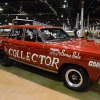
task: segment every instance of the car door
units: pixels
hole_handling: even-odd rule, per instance
[[[47,55],[45,62],[47,66],[47,68],[48,70],[57,71],[62,64],[62,62],[65,60],[61,58],[63,57],[59,55],[62,55],[62,52],[59,47],[60,47],[59,44],[58,44],[62,37],[63,40],[63,36],[65,38],[67,36],[66,33],[63,33],[64,31],[58,28],[43,28],[42,30],[41,28],[41,33],[43,37],[47,42],[46,50],[47,52],[46,53],[46,57]]]
[[[20,45],[22,40],[22,37],[23,29],[17,29],[19,28],[15,29],[13,27],[12,32],[8,37],[11,41],[11,45],[9,49],[9,54],[10,58],[20,61],[21,61],[21,49]],[[19,31],[19,35],[18,33]]]
[[[35,40],[30,37],[29,39],[29,34],[30,36],[31,32],[27,35],[26,36],[27,33],[26,32],[30,32],[29,31],[27,28],[25,32],[25,37],[24,39],[21,43],[21,51],[24,53],[22,54],[23,58],[21,60],[26,63],[33,66],[35,65],[35,66],[43,68],[46,68],[45,60],[46,58],[46,43],[41,42],[37,41],[33,41]]]

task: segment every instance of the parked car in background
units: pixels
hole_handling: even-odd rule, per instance
[[[0,62],[2,66],[11,66],[11,65],[14,60],[22,63],[48,71],[55,73],[56,73],[62,76],[63,81],[68,88],[73,90],[76,91],[81,91],[87,87],[89,83],[90,80],[95,82],[99,82],[98,81],[100,77],[100,44],[95,42],[84,39],[75,38],[71,39],[71,38],[63,29],[51,26],[25,25],[14,25],[10,26],[1,26],[0,29],[8,29],[11,31],[9,32],[2,31],[1,34],[2,34],[0,37]],[[71,35],[74,33],[70,33]]]
[[[76,38],[74,31],[66,31],[69,36],[73,38]]]

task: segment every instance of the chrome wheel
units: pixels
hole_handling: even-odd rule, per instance
[[[67,67],[63,70],[62,76],[65,86],[72,90],[79,91],[81,91],[87,87],[89,83],[89,77],[86,71],[84,71],[86,70],[81,67],[75,66],[69,66]]]
[[[78,87],[83,83],[83,79],[81,73],[78,71],[74,69],[70,69],[66,72],[65,77],[65,78],[67,82],[69,85],[69,86],[74,87]]]

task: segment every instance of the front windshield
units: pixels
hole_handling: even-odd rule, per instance
[[[62,29],[58,28],[43,28],[45,29],[41,29],[41,34],[45,41],[54,42],[58,42],[63,41],[70,40],[70,36]]]

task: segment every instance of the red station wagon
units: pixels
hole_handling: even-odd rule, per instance
[[[67,87],[75,91],[81,91],[86,88],[89,83],[90,80],[96,82],[94,81],[98,81],[100,76],[100,43],[95,43],[95,42],[84,39],[71,39],[70,37],[63,29],[55,27],[49,26],[44,26],[24,25],[13,25],[11,26],[0,26],[0,61],[1,65],[6,66],[10,66],[12,61],[13,60],[42,69],[48,71],[61,74],[64,82]]]

